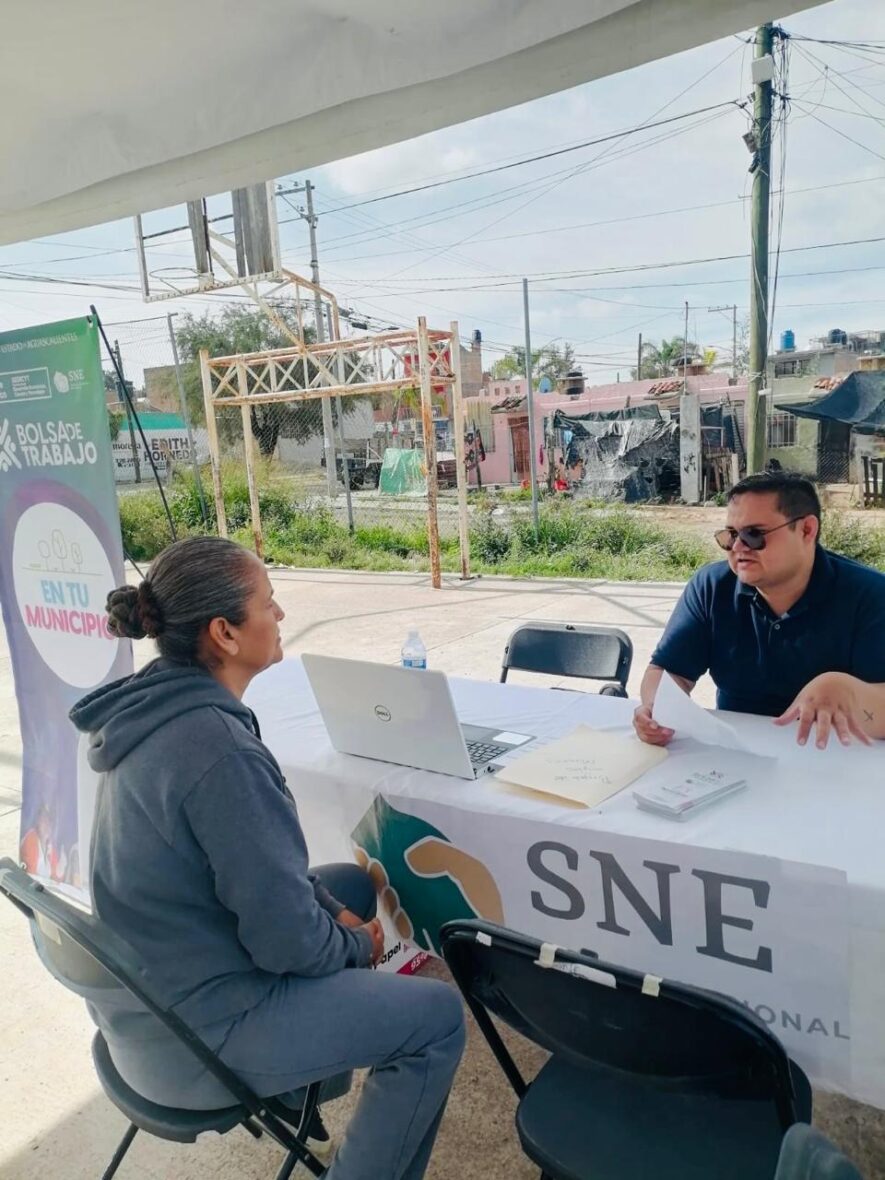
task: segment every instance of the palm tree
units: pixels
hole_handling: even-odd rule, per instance
[[[676,375],[685,356],[696,356],[699,350],[696,343],[686,340],[679,335],[669,339],[663,339],[659,345],[649,342],[644,343],[642,349],[641,370],[637,373],[634,369],[632,373],[634,379],[651,378],[659,378]]]

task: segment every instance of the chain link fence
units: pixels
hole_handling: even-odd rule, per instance
[[[368,396],[354,393],[325,401],[317,400],[257,403],[246,408],[254,444],[252,454],[265,556],[278,564],[376,569],[427,570],[429,561],[427,473],[424,453],[420,393],[414,388]],[[192,332],[180,331],[188,317],[161,317],[105,325],[116,356],[103,358],[124,544],[133,559],[148,560],[176,535],[218,531],[201,374]],[[545,496],[540,533],[532,532],[530,494],[526,488],[480,487],[476,472],[481,460],[494,455],[492,421],[475,420],[476,410],[468,407],[464,452],[468,466],[470,551],[477,568],[497,568],[502,562],[537,573],[572,572],[559,566],[558,511],[569,506],[562,496]],[[809,474],[823,485],[857,482],[847,429],[844,438],[825,433],[818,423],[773,410],[768,419],[768,463]],[[225,512],[229,534],[250,547],[254,542],[242,408],[215,402]],[[451,395],[438,385],[432,398],[438,484],[437,518],[442,570],[459,570],[459,520]],[[743,404],[734,404],[731,435],[724,427],[704,429],[705,495],[710,500],[732,483],[734,453],[743,460]],[[583,545],[573,542],[575,572],[583,572]],[[225,353],[225,340],[211,348],[213,355]]]
[[[419,392],[417,388],[376,397],[353,395],[330,399],[325,422],[323,401],[254,404],[248,408],[265,553],[269,560],[287,564],[346,565],[349,559],[362,568],[426,568],[428,557],[428,493]],[[124,541],[132,558],[147,560],[173,537],[162,498],[167,500],[176,535],[217,529],[199,357],[193,354],[192,333],[176,333],[176,317],[105,324],[116,357],[102,358]],[[242,409],[218,402],[216,418],[226,516],[230,535],[246,544],[253,544]],[[458,568],[458,514],[451,398],[438,391],[434,396],[433,421],[437,453],[438,521],[441,554],[447,567]],[[334,454],[333,470],[326,459]]]

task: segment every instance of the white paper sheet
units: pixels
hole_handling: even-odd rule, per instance
[[[749,753],[747,746],[733,727],[700,706],[680,688],[669,674],[665,673],[658,687],[653,708],[653,719],[664,727],[673,729],[678,738],[689,738],[704,744]]]

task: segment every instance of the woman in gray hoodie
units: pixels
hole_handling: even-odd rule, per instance
[[[445,983],[373,972],[370,968],[384,950],[380,922],[365,920],[371,910],[357,868],[338,873],[339,892],[361,898],[348,909],[308,867],[308,855],[294,800],[242,697],[253,676],[282,658],[279,623],[283,617],[263,564],[243,547],[216,537],[198,537],[175,542],[156,558],[140,586],[115,589],[108,598],[109,627],[119,637],[155,638],[161,656],[135,675],[93,691],[70,714],[77,728],[89,734],[89,763],[100,775],[90,861],[92,902],[98,917],[133,946],[149,969],[161,997],[261,1096],[284,1094],[357,1067],[370,1069],[357,1110],[327,1176],[334,1180],[421,1180],[465,1041],[460,996]],[[134,1089],[155,1102],[195,1109],[229,1105],[231,1096],[147,1013],[120,1001],[90,1006],[120,1073]]]

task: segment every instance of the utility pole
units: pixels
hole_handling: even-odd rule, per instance
[[[134,423],[129,399],[125,387],[121,386],[118,391],[119,399],[124,404],[130,438],[130,443],[134,467],[135,484],[141,483],[140,461]],[[118,380],[125,380],[119,341],[115,339],[114,346],[114,352],[116,357],[118,371],[121,376]]]
[[[529,476],[532,499],[532,512],[535,536],[537,539],[539,532],[538,490],[536,472],[537,453],[536,446],[534,413],[532,363],[530,332],[528,280],[523,277],[523,291],[525,338],[525,367],[530,460],[529,465]]]
[[[755,45],[754,78],[760,78],[754,85],[754,128],[755,146],[751,211],[751,264],[749,370],[746,410],[747,472],[751,474],[764,469],[767,449],[765,400],[759,393],[765,387],[767,363],[769,286],[768,281],[772,84],[773,71],[755,65],[761,59],[771,59],[774,34],[773,26],[769,23],[757,29]]]
[[[636,374],[637,380],[641,380],[642,358],[642,351],[643,339],[641,331],[638,336],[637,363],[637,369]]]
[[[333,499],[337,496],[337,477],[334,438],[334,431],[331,406],[328,396],[321,399],[323,434],[323,445],[325,460],[328,495]],[[317,221],[313,205],[313,187],[311,181],[307,180],[304,187],[306,198],[306,219],[309,226],[311,258],[310,262],[313,285],[319,286],[320,282],[316,233]],[[321,294],[317,291],[315,295],[315,313],[317,341],[322,343],[325,339],[325,326]]]

